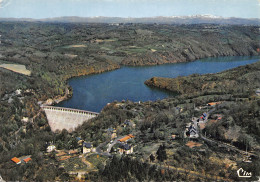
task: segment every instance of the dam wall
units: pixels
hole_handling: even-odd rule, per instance
[[[83,122],[87,121],[97,116],[98,116],[99,113],[82,110],[75,109],[69,108],[58,107],[48,106],[42,106],[41,108],[45,111],[48,121],[52,131],[54,132],[58,130],[62,130],[65,129],[71,132],[78,126],[82,124],[83,124]]]

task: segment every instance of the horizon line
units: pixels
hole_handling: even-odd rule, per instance
[[[68,16],[62,16],[50,17],[40,18],[22,17],[0,17],[0,19],[25,19],[40,20],[47,19],[64,18],[72,17],[79,18],[114,18],[129,19],[133,19],[150,18],[158,18],[162,17],[167,18],[171,18],[188,17],[190,18],[198,16],[205,17],[213,19],[228,19],[232,18],[247,19],[260,19],[260,18],[256,17],[251,18],[239,17],[232,16],[230,17],[226,17],[214,15],[208,14],[197,14],[195,15],[190,15],[170,16],[164,16],[162,15],[158,16],[136,17],[132,17],[108,16],[78,16],[74,15]]]

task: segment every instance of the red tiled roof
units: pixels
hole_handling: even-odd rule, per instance
[[[209,103],[207,104],[211,106],[216,105],[222,103],[220,102],[210,102],[212,103]]]
[[[11,159],[12,161],[16,163],[20,163],[21,161],[21,160],[15,157]]]
[[[124,142],[132,138],[133,138],[135,137],[131,134],[128,135],[123,138],[119,139],[120,142]]]
[[[131,134],[127,135],[132,138],[135,137]]]
[[[31,157],[24,159],[24,163],[25,161],[26,163],[30,161],[31,160],[33,159],[29,158]]]

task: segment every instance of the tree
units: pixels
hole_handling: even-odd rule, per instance
[[[76,148],[78,147],[78,143],[76,138],[74,137],[73,136],[71,143],[71,148],[75,149]]]
[[[154,155],[152,153],[150,156],[150,160],[152,163],[155,159]]]
[[[157,153],[156,151],[157,157],[157,161],[158,159],[161,163],[162,162],[167,159],[167,153],[166,155],[165,145],[160,145],[160,148],[159,146]]]

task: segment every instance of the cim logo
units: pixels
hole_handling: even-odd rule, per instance
[[[250,172],[248,172],[244,170],[241,168],[237,170],[238,177],[248,178],[252,177],[252,173]]]

